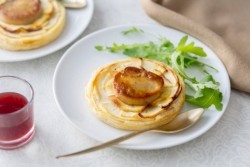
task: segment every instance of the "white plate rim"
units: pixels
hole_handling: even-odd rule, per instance
[[[87,40],[93,36],[98,35],[96,34],[102,33],[106,31],[113,30],[121,28],[148,26],[155,27],[160,27],[174,30],[185,34],[187,34],[179,30],[174,29],[170,27],[165,27],[160,25],[140,24],[122,24],[124,25],[113,26],[104,28],[87,35],[72,45],[63,55],[59,61],[55,69],[53,77],[53,83],[52,81],[53,87],[53,93],[56,104],[66,119],[68,119],[71,124],[82,133],[89,137],[94,139],[95,140],[100,141],[87,134],[78,126],[70,119],[64,111],[57,98],[55,84],[56,86],[56,80],[60,66],[60,65],[64,60],[64,59],[76,46],[81,44],[81,42]],[[134,145],[119,144],[114,146],[115,147],[127,149],[138,150],[154,150],[173,147],[179,145],[186,143],[193,140],[194,139],[199,137],[204,134],[214,126],[221,118],[224,114],[227,108],[230,99],[231,89],[231,85],[230,80],[228,75],[224,77],[226,77],[226,81],[228,84],[226,91],[227,95],[225,101],[223,105],[224,106],[222,111],[218,111],[222,114],[216,119],[215,119],[213,124],[211,126],[207,126],[201,133],[195,135],[195,136],[188,138],[187,139],[172,145],[155,147],[142,147],[140,146],[138,147]],[[228,74],[227,70],[222,62],[219,58],[217,55],[219,62],[226,72]],[[190,35],[187,35],[199,41],[205,45],[210,49],[207,45],[198,39]]]
[[[18,62],[31,60],[47,56],[69,45],[72,43],[85,31],[89,24],[93,16],[94,10],[94,5],[93,0],[86,0],[87,2],[87,6],[89,13],[88,12],[88,17],[84,18],[86,19],[85,25],[82,25],[81,29],[72,35],[72,38],[68,39],[70,40],[65,39],[64,38],[65,42],[62,41],[58,46],[53,49],[46,50],[42,52],[35,52],[37,53],[33,55],[35,56],[25,57],[21,57],[22,55],[21,56],[20,54],[20,58],[8,59],[10,58],[1,58],[1,55],[0,58],[0,62],[5,62],[9,63],[14,62]],[[3,53],[6,52],[10,54],[18,54],[20,52],[25,52],[28,54],[29,54],[29,50],[23,51],[11,51],[5,50],[0,48],[0,53],[3,52]],[[43,47],[30,50],[32,52],[42,48],[50,45],[53,44],[54,41],[53,41],[47,45],[43,46]],[[77,9],[67,9],[66,7],[66,12],[70,12],[70,10],[79,10]],[[84,8],[82,9],[78,9],[80,10],[84,10]],[[12,55],[8,55],[10,56]]]

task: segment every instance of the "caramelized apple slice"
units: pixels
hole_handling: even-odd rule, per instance
[[[164,82],[164,81],[161,76],[155,74],[144,69],[142,69],[135,67],[127,67],[122,71],[117,73],[114,78],[114,85],[115,93],[116,97],[122,101],[123,102],[129,105],[146,105],[150,103],[156,99],[161,93],[163,88]]]
[[[42,13],[41,4],[40,0],[6,0],[5,2],[0,5],[0,20],[1,20],[6,23],[10,24],[19,25],[24,25],[29,24],[33,22],[38,18],[40,17]]]

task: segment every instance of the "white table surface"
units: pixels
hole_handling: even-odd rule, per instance
[[[36,133],[32,142],[22,148],[10,151],[0,150],[0,167],[25,167],[29,166],[34,167],[80,167],[84,166],[105,167],[113,167],[162,166],[198,167],[203,166],[210,167],[220,167],[224,166],[231,167],[250,167],[250,94],[248,94],[232,90],[231,96],[228,108],[222,118],[213,128],[203,135],[190,142],[174,147],[165,149],[148,151],[140,151],[115,148],[110,148],[82,156],[69,159],[59,160],[55,159],[56,155],[91,146],[98,143],[97,142],[81,133],[65,118],[56,106],[52,91],[52,81],[53,75],[56,65],[63,54],[68,47],[63,49],[45,57],[25,62],[7,63],[0,63],[0,75],[15,75],[27,79],[33,86],[35,90],[35,115]],[[133,0],[94,0],[95,7],[93,18],[88,27],[81,37],[100,29],[111,26],[134,23],[139,24],[158,24],[146,15],[140,5],[139,1]]]

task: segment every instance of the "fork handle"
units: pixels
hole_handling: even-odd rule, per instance
[[[76,152],[68,154],[62,155],[60,155],[56,157],[57,159],[62,158],[75,156],[84,154],[100,150],[105,148],[108,147],[112,146],[121,142],[129,139],[140,134],[153,130],[154,129],[145,129],[147,130],[136,131],[125,135],[109,141],[100,144],[83,150]]]

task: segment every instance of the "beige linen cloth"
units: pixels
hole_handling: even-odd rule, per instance
[[[197,38],[206,44],[220,57],[227,69],[231,80],[232,87],[241,91],[250,92],[250,0],[141,0],[141,4],[148,15],[160,23],[167,26],[180,30]]]

